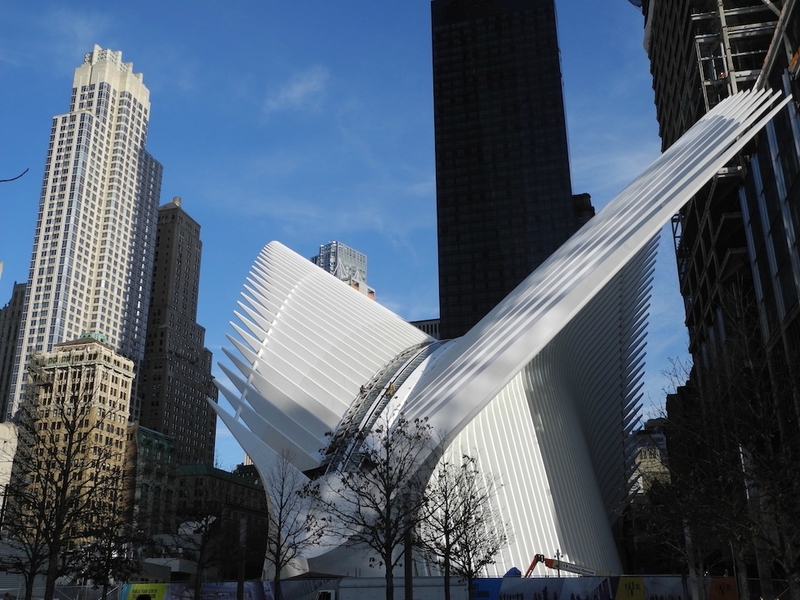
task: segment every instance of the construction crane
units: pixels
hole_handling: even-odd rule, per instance
[[[580,575],[589,576],[608,576],[612,574],[584,567],[555,558],[556,559],[547,558],[542,554],[535,554],[531,563],[524,576],[526,578],[530,577],[537,564],[541,563],[551,569],[570,572]]]

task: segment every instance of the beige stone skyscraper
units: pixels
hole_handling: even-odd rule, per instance
[[[150,109],[149,92],[140,73],[133,73],[133,64],[122,62],[122,53],[95,46],[75,72],[69,111],[53,118],[34,240],[22,326],[12,376],[11,414],[17,407],[24,391],[26,361],[33,352],[49,352],[56,343],[75,339],[88,330],[102,334],[114,351],[134,361],[142,359],[162,168],[145,150]]]
[[[76,452],[86,455],[101,453],[91,450],[92,442],[113,448],[104,457],[104,466],[123,467],[129,414],[129,403],[134,375],[134,362],[120,356],[97,334],[86,334],[79,339],[56,344],[51,352],[38,355],[37,385],[32,407],[42,426],[38,430],[64,430],[63,442],[67,442],[68,425],[74,421],[79,432],[68,439],[75,442]],[[56,440],[53,447],[58,446],[60,440]],[[77,446],[86,446],[82,451]]]
[[[99,536],[107,536],[124,522],[127,508],[124,495],[129,472],[125,460],[128,409],[134,374],[134,363],[114,352],[100,334],[86,334],[79,339],[56,344],[52,352],[35,353],[31,359],[27,394],[18,413],[18,442],[11,475],[6,520],[13,549],[30,547],[40,540],[54,548],[59,556]]]

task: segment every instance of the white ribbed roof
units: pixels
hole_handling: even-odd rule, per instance
[[[564,244],[472,329],[448,348],[446,353],[424,375],[407,410],[408,417],[427,415],[440,425],[459,431],[612,280],[657,234],[673,215],[735,155],[763,124],[753,127],[778,96],[765,92],[744,92],[728,98],[707,114],[668,150]]]
[[[348,424],[368,423],[369,402],[396,381],[385,411],[404,411],[406,418],[427,417],[435,431],[448,434],[453,451],[474,454],[484,468],[502,477],[497,496],[498,506],[515,540],[504,552],[502,565],[524,567],[533,553],[560,548],[569,560],[611,571],[619,567],[608,519],[624,499],[627,484],[626,439],[637,413],[645,344],[644,337],[657,234],[665,223],[743,147],[780,107],[770,110],[778,96],[763,92],[745,92],[725,99],[604,208],[462,338],[436,349],[408,350],[431,342],[431,338],[275,241],[263,249],[248,279],[231,341],[236,351],[225,350],[235,368],[222,366],[234,389],[217,384],[236,412],[234,416],[213,405],[260,470],[268,469],[277,451],[290,450],[300,471],[319,466],[326,432]],[[389,369],[381,369],[404,351],[410,350]]]
[[[223,350],[239,373],[225,365],[220,365],[235,388],[235,392],[218,385],[247,427],[275,451],[290,450],[298,461],[297,466],[304,470],[319,465],[319,450],[327,444],[325,433],[334,430],[364,383],[384,364],[407,347],[433,339],[388,310],[277,242],[271,242],[262,250],[249,275],[236,316],[238,321],[230,323],[236,334],[227,336],[237,351]],[[217,410],[227,425],[233,418]]]

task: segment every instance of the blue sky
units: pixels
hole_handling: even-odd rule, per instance
[[[18,181],[0,185],[0,261],[6,261],[0,284],[0,306],[9,300],[13,283],[26,279],[51,117],[67,111],[73,72],[94,44],[121,51],[150,89],[152,107],[147,150],[164,165],[162,204],[179,195],[187,212],[201,224],[204,248],[198,321],[207,329],[206,344],[220,361],[236,300],[253,259],[265,244],[275,238],[305,256],[315,254],[320,244],[337,239],[368,255],[369,284],[376,289],[379,301],[409,320],[438,316],[429,2],[421,0],[279,2],[272,0],[137,2],[0,2],[0,180],[31,170]],[[574,192],[590,192],[596,207],[602,207],[656,157],[660,149],[640,12],[625,0],[556,0]],[[644,402],[660,405],[670,359],[684,355],[687,341],[670,237],[662,235],[651,313]],[[241,450],[221,425],[217,453],[222,464],[230,467],[241,460]]]

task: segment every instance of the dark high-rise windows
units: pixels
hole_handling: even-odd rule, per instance
[[[175,439],[174,451],[177,464],[198,464],[213,465],[215,443],[216,415],[207,400],[217,400],[217,390],[212,381],[212,354],[204,345],[205,329],[196,323],[202,246],[199,225],[182,209],[180,197],[159,208],[155,244],[155,254],[151,285],[144,359],[139,370],[139,421],[141,426]]]
[[[571,190],[555,13],[553,0],[496,0],[488,3],[471,0],[436,0],[432,1],[434,110],[435,125],[441,338],[459,337],[477,322],[555,250],[579,227]]]

